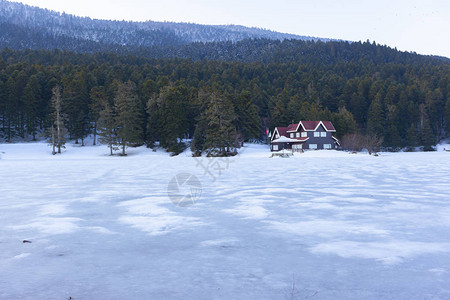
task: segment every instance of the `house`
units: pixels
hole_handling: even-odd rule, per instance
[[[333,135],[336,131],[333,125],[330,121],[301,121],[297,124],[292,124],[287,127],[276,127],[271,136],[271,151],[279,151],[284,149],[288,149],[296,151],[299,151],[311,149],[335,149],[339,146],[339,142]]]

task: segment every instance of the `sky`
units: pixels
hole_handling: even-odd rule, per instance
[[[142,21],[146,20],[184,22],[203,24],[232,24],[263,28],[281,32],[310,36],[355,41],[375,41],[380,44],[395,47],[399,50],[450,57],[450,0],[279,0],[133,0],[23,0],[18,2],[91,18]]]

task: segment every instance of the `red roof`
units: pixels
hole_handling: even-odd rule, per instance
[[[322,123],[326,130],[329,131],[335,131],[335,129],[334,127],[330,121],[302,121],[300,122],[304,129],[304,130],[308,131],[312,131],[316,129],[320,122],[321,123]]]
[[[336,131],[333,125],[330,121],[301,121],[297,124],[291,124],[287,127],[276,127],[276,129],[280,135],[281,136],[289,137],[289,132],[298,132],[297,129],[298,127],[299,131],[303,131],[303,129],[307,131],[314,131],[321,124],[323,125],[326,131],[330,131],[334,132]],[[302,142],[306,140],[308,138],[295,138]],[[299,127],[301,124],[302,128]]]
[[[287,136],[287,133],[288,127],[276,127],[276,130],[277,128],[279,134],[281,135],[279,136]]]
[[[298,125],[299,124],[291,124],[287,127],[287,131],[295,131]]]
[[[331,131],[336,131],[333,125],[330,121],[322,121],[322,124],[325,126],[326,130]]]

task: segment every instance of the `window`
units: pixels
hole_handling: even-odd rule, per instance
[[[300,137],[300,133],[298,131],[296,134],[297,139],[298,138]]]
[[[314,137],[320,137],[320,132],[314,132]]]
[[[307,132],[301,132],[301,137],[307,137]]]
[[[326,132],[321,132],[320,135],[322,137],[326,137],[327,136]]]
[[[331,144],[324,144],[323,148],[324,146],[324,149],[331,149]]]
[[[294,138],[294,135],[296,134],[292,133],[290,135],[291,138]]]
[[[295,144],[291,147],[294,149],[302,149],[302,144]]]
[[[309,147],[309,149],[317,149],[317,144],[310,144]]]
[[[276,144],[272,146],[272,150],[277,151],[278,151],[278,144],[277,146]]]

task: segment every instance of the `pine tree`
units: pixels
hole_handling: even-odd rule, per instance
[[[187,117],[189,113],[189,96],[187,88],[182,84],[178,83],[173,85],[166,86],[162,88],[157,98],[152,98],[147,104],[147,111],[149,115],[149,120],[147,130],[150,137],[158,136],[161,146],[165,148],[170,152],[177,154],[184,150],[185,146],[182,142],[182,140],[188,132],[188,121]]]
[[[340,138],[348,134],[351,134],[356,133],[356,129],[357,129],[355,120],[352,113],[348,111],[345,107],[341,107],[338,112],[333,114],[332,117],[333,123],[336,129],[336,132]]]
[[[79,72],[72,78],[67,80],[64,86],[64,90],[63,94],[64,104],[63,108],[68,118],[67,124],[69,132],[74,139],[77,145],[79,138],[84,146],[84,139],[89,133],[89,93],[87,83],[87,77],[85,73]]]
[[[107,101],[108,101],[106,93],[104,87],[99,86],[95,86],[97,87],[92,88],[90,94],[91,104],[90,102],[89,109],[89,118],[92,125],[93,139],[93,145],[96,145],[96,140],[98,125],[98,121],[100,117],[100,112],[101,112],[104,105],[106,105]]]
[[[66,138],[67,130],[65,126],[65,122],[66,116],[62,111],[62,104],[61,89],[59,84],[52,89],[53,96],[51,100],[51,104],[53,112],[52,115],[53,121],[49,129],[49,133],[51,136],[51,142],[53,149],[51,154],[61,153],[61,148],[63,148],[66,142]],[[54,149],[57,148],[57,151]]]
[[[236,126],[238,131],[244,140],[257,139],[260,135],[261,123],[260,119],[256,105],[252,102],[251,95],[250,91],[243,91],[240,95],[234,98],[234,102],[235,112],[237,116],[236,121]]]
[[[279,94],[275,97],[270,100],[269,104],[270,122],[270,127],[273,128],[279,126],[287,126],[289,122],[293,121],[288,119],[289,118],[287,114],[286,115],[287,104],[289,100],[286,91],[282,91],[284,92]]]
[[[36,75],[32,75],[24,89],[23,96],[25,117],[26,119],[27,134],[32,135],[32,139],[36,140],[37,127],[38,127],[39,106],[41,102],[40,96],[41,88]]]
[[[436,139],[434,134],[430,125],[429,119],[430,118],[426,117],[423,123],[423,127],[421,128],[420,137],[421,142],[424,151],[434,151],[434,149],[432,146],[436,145]]]
[[[372,103],[369,108],[368,115],[367,128],[367,132],[372,135],[376,135],[380,137],[384,136],[385,130],[384,131],[385,126],[385,122],[383,110],[380,95],[378,94],[375,99]]]
[[[402,140],[396,126],[393,124],[391,124],[388,129],[387,136],[386,135],[387,140],[385,144],[393,150],[398,150],[402,145]]]
[[[413,151],[414,147],[417,147],[419,144],[418,139],[419,141],[417,127],[412,124],[411,125],[407,132],[407,150],[409,151]]]
[[[114,104],[117,115],[117,136],[122,149],[122,155],[126,155],[126,147],[142,143],[143,139],[142,135],[143,131],[142,124],[142,111],[136,91],[136,86],[133,82],[129,81],[126,83],[119,83],[117,92],[114,100]]]
[[[236,153],[236,148],[239,147],[237,131],[234,123],[236,116],[232,102],[215,91],[209,94],[208,101],[208,106],[204,113],[204,118],[206,121],[207,127],[205,133],[205,143],[204,148],[207,149],[208,155],[215,156],[228,156]]]
[[[448,137],[449,134],[450,136],[450,91],[447,96],[447,99],[445,107],[444,116],[445,127],[445,131]]]
[[[146,139],[147,147],[153,148],[156,142],[159,138],[159,133],[161,130],[161,121],[157,98],[152,96],[148,101],[146,107],[146,111],[148,116],[145,141]]]
[[[102,100],[102,105],[103,109],[99,112],[98,129],[99,141],[104,144],[106,144],[110,150],[110,155],[113,155],[113,151],[118,150],[119,140],[118,142],[117,130],[118,126],[117,121],[117,116],[114,105],[110,104],[108,100],[105,98],[103,102]]]
[[[205,123],[204,121],[199,121],[196,126],[191,144],[191,150],[193,154],[194,157],[200,156],[203,150],[204,150],[205,138],[205,132],[206,128]]]

